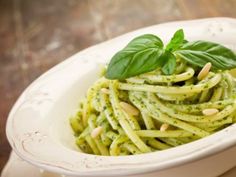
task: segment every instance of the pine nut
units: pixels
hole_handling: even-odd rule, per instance
[[[212,108],[210,109],[205,109],[202,111],[203,115],[210,116],[218,113],[220,111],[218,109]]]
[[[100,126],[96,127],[96,128],[92,130],[91,135],[92,138],[96,138],[100,135],[102,131],[102,127]]]
[[[110,93],[109,89],[105,88],[102,88],[101,91],[102,92],[106,94],[109,94]]]
[[[205,78],[208,74],[211,68],[212,64],[209,62],[205,64],[205,65],[199,73],[197,77],[199,81],[200,80],[201,80]]]
[[[120,105],[123,110],[127,113],[132,116],[136,116],[139,115],[139,110],[133,106],[125,102],[120,102]]]
[[[160,130],[161,131],[166,131],[168,128],[169,126],[170,125],[165,123],[161,125]]]

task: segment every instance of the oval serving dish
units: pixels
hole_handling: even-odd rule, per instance
[[[75,145],[73,134],[69,124],[69,116],[76,110],[79,100],[84,97],[87,89],[98,77],[99,69],[99,65],[108,63],[110,59],[115,53],[126,45],[130,40],[139,35],[147,33],[155,34],[161,37],[164,42],[168,41],[174,32],[179,28],[183,28],[187,39],[192,40],[207,40],[220,43],[230,48],[235,50],[236,42],[236,20],[228,18],[213,18],[190,21],[182,21],[163,24],[153,26],[134,31],[84,50],[71,57],[48,71],[31,84],[22,94],[15,104],[10,113],[8,118],[6,130],[8,139],[14,151],[23,159],[43,169],[67,175],[80,176],[119,176],[132,175],[138,177],[144,176],[149,177],[154,176],[169,177],[173,176],[178,177],[211,177],[219,175],[223,173],[236,165],[236,125],[230,126],[219,132],[197,141],[167,150],[139,155],[111,157],[91,155],[79,152]]]

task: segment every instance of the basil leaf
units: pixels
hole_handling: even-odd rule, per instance
[[[205,41],[195,41],[193,42],[189,42],[185,44],[178,50],[173,53],[177,56],[181,58],[194,65],[196,65],[200,67],[203,67],[206,63],[211,62],[212,64],[212,69],[215,70],[226,70],[231,69],[236,67],[236,54],[228,48],[216,43]]]
[[[154,70],[159,66],[163,66],[164,60],[159,60],[159,59],[163,52],[161,49],[157,48],[147,48],[147,49],[137,52],[134,53],[133,51],[125,50],[119,52],[111,59],[113,59],[110,63],[108,67],[107,72],[105,76],[109,79],[119,79],[121,80],[134,76],[147,72]]]
[[[174,55],[170,52],[166,51],[162,57],[164,57],[166,61],[163,67],[162,68],[163,73],[167,75],[169,75],[173,74],[174,71],[176,66],[176,59]]]
[[[181,47],[181,45],[185,42],[184,39],[184,34],[183,29],[180,29],[176,31],[171,40],[167,45],[166,48],[167,51],[174,51]]]
[[[150,34],[146,34],[139,36],[130,41],[126,47],[124,48],[125,50],[130,49],[136,49],[140,47],[156,47],[163,48],[163,44],[162,40],[158,37],[154,35]]]
[[[157,36],[149,34],[147,34],[138,37],[132,40],[125,48],[114,55],[111,60],[108,66],[108,68],[105,77],[109,79],[119,79],[121,80],[134,76],[147,72],[149,72],[164,64],[164,59],[159,60],[164,51],[163,50],[163,44],[162,42]]]

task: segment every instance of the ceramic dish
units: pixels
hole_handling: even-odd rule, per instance
[[[68,176],[62,175],[55,173],[43,170],[36,167],[28,163],[20,158],[13,152],[12,152],[10,157],[6,165],[1,174],[1,177],[27,177],[25,176],[30,177],[71,177],[73,176]],[[236,167],[228,171],[219,177],[235,177],[236,175]],[[172,174],[172,177],[176,175],[174,174]],[[162,177],[160,176],[155,176],[158,177]]]
[[[163,151],[132,156],[110,157],[91,155],[78,152],[74,144],[73,134],[68,121],[69,115],[75,110],[78,105],[78,100],[83,97],[87,89],[97,78],[100,64],[107,63],[113,54],[122,48],[133,38],[141,34],[150,33],[156,34],[162,38],[164,42],[168,41],[172,34],[179,28],[184,28],[187,40],[195,40],[199,39],[213,41],[226,45],[227,47],[234,48],[236,44],[236,29],[236,20],[227,18],[213,18],[191,21],[175,22],[158,25],[145,28],[126,34],[82,51],[61,63],[44,74],[30,85],[22,94],[12,109],[9,115],[7,125],[7,137],[14,151],[23,159],[43,169],[56,172],[61,174],[81,176],[115,176],[122,175],[147,176],[159,176],[166,177],[175,174],[175,177],[181,176],[182,177],[193,176],[210,177],[219,175],[236,165],[236,125],[233,125],[206,138],[174,148]],[[192,172],[197,170],[197,174]]]

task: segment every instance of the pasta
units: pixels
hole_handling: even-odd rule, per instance
[[[199,69],[194,68],[179,58],[179,63],[172,75],[163,75],[160,69],[129,78],[121,81],[115,80],[109,80],[102,76],[99,80],[95,82],[87,92],[86,99],[82,101],[76,115],[70,119],[70,123],[75,135],[77,145],[80,151],[91,154],[113,156],[137,154],[163,150],[178,146],[184,144],[203,138],[232,124],[236,121],[235,116],[236,107],[235,96],[235,81],[228,71],[207,72],[205,77],[201,76],[200,81],[198,75]]]

